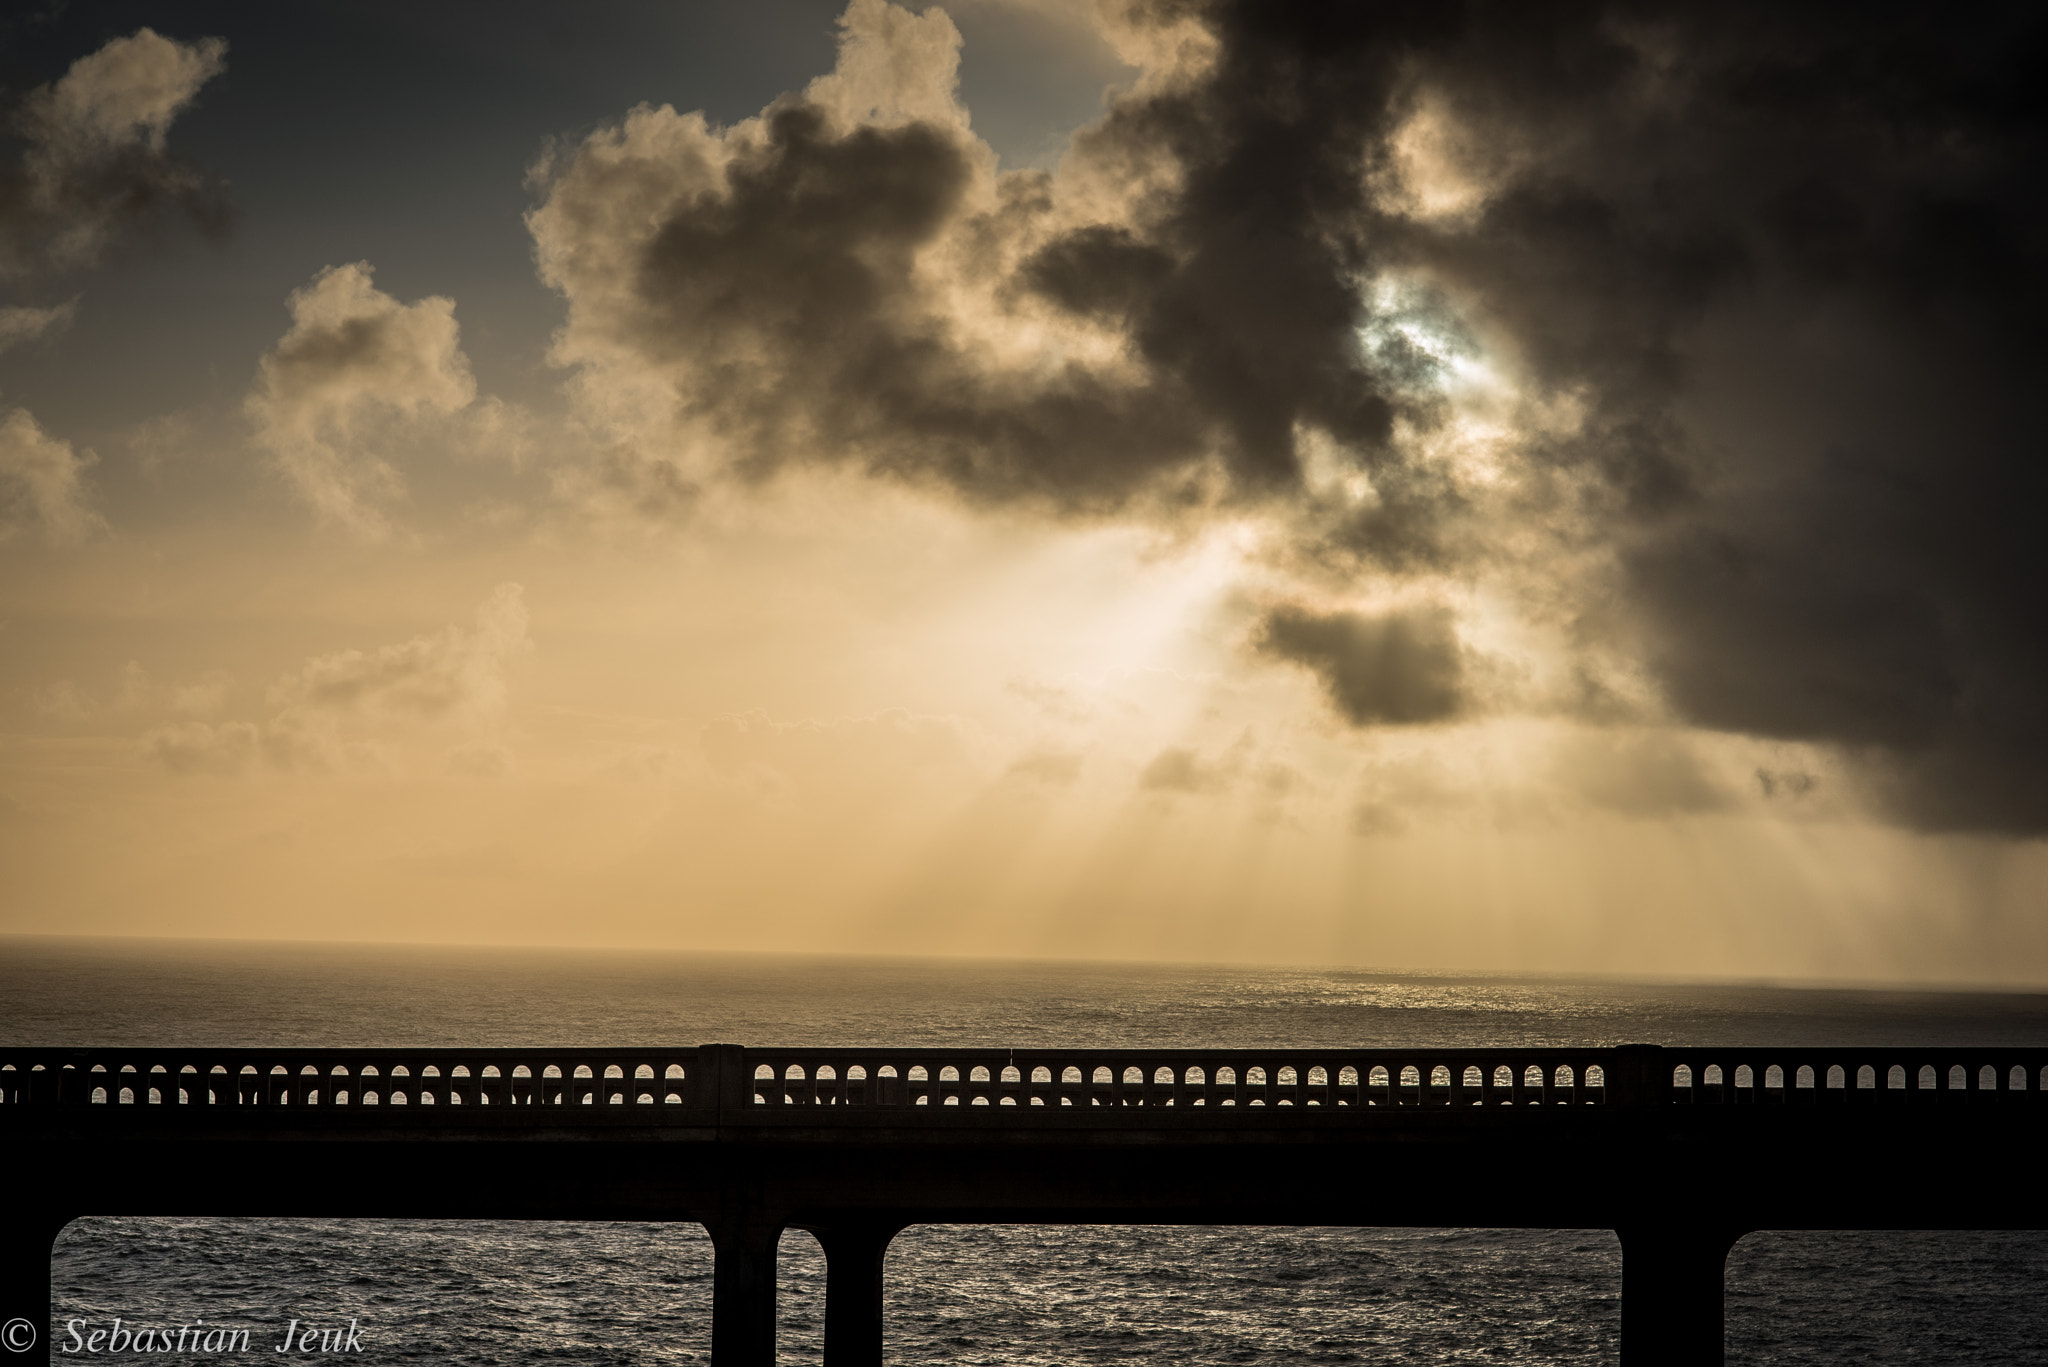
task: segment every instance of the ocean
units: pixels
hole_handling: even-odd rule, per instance
[[[1682,984],[1338,970],[171,941],[0,940],[0,1040],[14,1044],[633,1045],[1278,1045],[1755,1043],[2048,1045],[2048,994]],[[888,1360],[905,1364],[1599,1364],[1617,1361],[1620,1251],[1610,1230],[921,1226],[898,1235],[887,1260]],[[356,1325],[364,1361],[515,1365],[680,1363],[708,1361],[711,1247],[696,1225],[107,1217],[77,1220],[60,1236],[52,1264],[58,1331],[49,1360],[76,1363],[63,1323],[249,1328],[252,1350],[267,1351],[302,1326]],[[2048,1232],[1770,1232],[1745,1237],[1728,1260],[1728,1361],[1732,1364],[2048,1364]],[[817,1362],[822,1340],[823,1259],[810,1235],[792,1231],[781,1246],[781,1359]],[[96,1360],[160,1361],[162,1356],[98,1353]]]

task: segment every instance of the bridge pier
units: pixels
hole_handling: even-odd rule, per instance
[[[711,1356],[716,1367],[776,1367],[777,1248],[784,1225],[756,1213],[706,1222],[714,1247],[714,1273]]]
[[[902,1225],[893,1222],[847,1221],[804,1225],[819,1241],[827,1261],[824,1357],[825,1367],[882,1367],[884,1339],[884,1264],[888,1245]]]
[[[31,1206],[9,1210],[0,1225],[5,1231],[0,1236],[0,1362],[42,1360],[49,1354],[51,1318],[51,1268],[54,1239],[71,1218]],[[33,1333],[21,1327],[25,1323]]]
[[[1623,1250],[1620,1367],[1723,1367],[1725,1348],[1724,1303],[1725,1259],[1731,1247],[1748,1230],[1718,1226],[1661,1224],[1628,1226],[1617,1231]]]

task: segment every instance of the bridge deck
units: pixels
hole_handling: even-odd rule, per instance
[[[879,1362],[881,1252],[895,1231],[918,1222],[1158,1223],[1588,1227],[1616,1228],[1624,1244],[1624,1359],[1631,1364],[1720,1361],[1720,1259],[1738,1235],[1754,1228],[2041,1227],[2048,1200],[2040,1175],[2048,1051],[1715,1049],[1290,1051],[759,1050],[717,1045],[681,1050],[0,1050],[0,1138],[14,1171],[37,1174],[10,1261],[8,1300],[46,1317],[49,1240],[68,1217],[103,1213],[702,1221],[717,1247],[713,1354],[724,1367],[773,1361],[773,1244],[785,1227],[814,1229],[828,1252],[828,1358],[836,1365]]]

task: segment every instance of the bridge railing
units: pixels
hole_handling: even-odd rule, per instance
[[[0,1105],[33,1103],[210,1106],[525,1106],[587,1104],[631,1104],[682,1107],[699,1104],[693,1090],[699,1066],[698,1049],[469,1049],[375,1050],[321,1049],[94,1049],[0,1049]]]
[[[745,1053],[751,1081],[749,1105],[766,1108],[798,1106],[1222,1107],[1285,1106],[1343,1108],[1499,1105],[1599,1105],[1610,1103],[1609,1075],[1617,1068],[1617,1051],[1600,1049],[1468,1050],[1167,1050],[749,1049]]]
[[[2048,1085],[2048,1050],[1952,1047],[1904,1048],[1726,1047],[1661,1049],[1659,1070],[1669,1070],[1669,1099],[1680,1105],[1872,1105],[2039,1104]]]
[[[920,1107],[1111,1108],[1322,1108],[1353,1113],[1400,1108],[2041,1104],[2048,1093],[2048,1049],[1724,1047],[1309,1049],[1199,1050],[1137,1049],[746,1048],[713,1044],[694,1048],[572,1049],[410,1049],[0,1048],[0,1109],[28,1105],[231,1107],[418,1107],[448,1118],[463,1108],[593,1105],[651,1107],[650,1118],[725,1109],[771,1112],[795,1108],[894,1110]]]

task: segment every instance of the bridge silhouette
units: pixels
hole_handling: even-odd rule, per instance
[[[2032,1229],[2048,1224],[2048,1049],[1654,1047],[1175,1050],[756,1048],[717,1044],[673,1049],[0,1048],[0,1150],[13,1179],[0,1257],[0,1354],[49,1351],[51,1247],[66,1222],[89,1215],[700,1221],[714,1244],[712,1355],[717,1367],[762,1367],[775,1361],[775,1248],[784,1229],[812,1231],[827,1256],[825,1359],[829,1367],[870,1367],[883,1361],[883,1263],[890,1238],[914,1223],[978,1223],[1613,1228],[1623,1248],[1621,1355],[1625,1367],[1691,1367],[1723,1361],[1723,1262],[1736,1239],[1756,1229]]]

